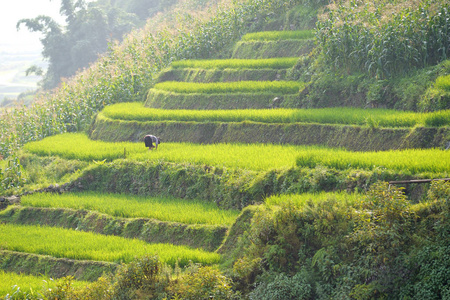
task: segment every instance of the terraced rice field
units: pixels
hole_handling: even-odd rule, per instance
[[[151,218],[162,221],[178,222],[186,224],[230,225],[235,221],[239,213],[237,210],[224,210],[220,209],[214,203],[197,200],[187,200],[183,199],[146,197],[133,195],[103,194],[91,192],[83,193],[66,193],[61,195],[48,193],[41,193],[23,196],[20,203],[24,206],[55,208],[68,208],[78,210],[90,210],[106,214],[117,217],[130,218]]]
[[[312,167],[322,165],[340,169],[353,168],[372,169],[378,167],[396,170],[402,170],[414,173],[425,172],[448,172],[450,168],[450,152],[438,149],[420,149],[365,152],[353,152],[340,149],[328,148],[317,146],[303,146],[260,144],[215,144],[205,145],[182,143],[162,143],[158,150],[150,151],[141,143],[122,142],[114,143],[90,140],[85,134],[64,134],[47,138],[43,140],[26,144],[25,149],[36,154],[46,156],[54,155],[69,159],[92,160],[98,161],[124,158],[124,151],[127,158],[142,161],[149,160],[201,164],[253,170],[267,170],[297,166]]]
[[[143,103],[137,102],[119,103],[107,107],[101,112],[104,116],[116,120],[138,121],[142,122],[149,121],[178,121],[182,122],[186,121],[203,122],[238,122],[247,121],[269,123],[312,123],[331,124],[354,125],[375,125],[381,127],[411,127],[419,125],[427,125],[433,123],[435,118],[441,118],[450,122],[450,110],[437,112],[421,113],[394,110],[382,109],[371,109],[349,108],[342,107],[338,108],[304,109],[247,109],[225,110],[168,110],[151,108],[145,107]],[[444,126],[449,125],[441,121],[439,126]]]
[[[48,227],[8,224],[0,224],[0,248],[7,250],[29,253],[48,255],[59,258],[67,258],[81,260],[103,261],[121,263],[127,263],[132,261],[135,257],[139,257],[157,254],[162,262],[174,266],[177,261],[182,266],[186,265],[191,261],[206,264],[214,264],[220,262],[220,255],[215,253],[208,252],[183,246],[177,246],[170,244],[151,244],[135,239],[130,239],[114,236],[106,236],[98,234],[54,227]]]

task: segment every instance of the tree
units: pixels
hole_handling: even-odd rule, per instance
[[[23,19],[19,20],[16,26],[19,31],[22,24],[33,32],[41,32],[43,35],[41,42],[44,48],[43,53],[43,57],[48,60],[49,64],[47,71],[44,76],[41,86],[45,89],[50,89],[56,87],[60,82],[62,78],[69,77],[75,74],[78,69],[86,67],[97,59],[99,55],[107,50],[109,42],[113,40],[121,40],[123,36],[138,24],[139,20],[135,14],[128,13],[108,3],[101,5],[95,2],[87,4],[84,0],[61,0],[60,14],[65,17],[65,26],[59,24],[50,17],[42,15],[32,19]],[[27,71],[27,73],[35,73],[40,70],[33,65]]]

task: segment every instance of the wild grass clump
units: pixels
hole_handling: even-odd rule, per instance
[[[220,70],[227,69],[236,69],[240,70],[245,69],[286,69],[291,68],[295,65],[298,60],[297,56],[292,58],[282,58],[260,59],[234,59],[212,60],[188,60],[174,61],[171,65],[171,67],[176,69],[183,68],[212,69],[216,69]]]
[[[127,195],[123,194],[102,194],[91,192],[84,193],[64,193],[63,195],[43,193],[28,195],[21,198],[21,204],[24,206],[58,208],[69,208],[79,210],[91,210],[117,217],[132,218],[150,218],[162,221],[177,222],[188,224],[230,225],[234,222],[240,212],[236,210],[225,210],[219,209],[215,203],[196,200],[192,200],[169,198],[162,198]]]
[[[296,31],[266,31],[250,33],[245,34],[241,39],[243,41],[268,41],[287,40],[291,39],[296,40],[310,39],[314,38],[314,30],[298,30]]]
[[[108,236],[86,232],[64,229],[56,227],[33,226],[9,224],[0,224],[0,248],[7,250],[46,255],[61,258],[114,262],[119,263],[127,263],[132,261],[136,257],[142,257],[149,254],[153,255],[157,254],[163,262],[173,266],[178,262],[182,266],[186,265],[191,261],[206,264],[212,264],[220,262],[220,255],[213,253],[197,249],[193,249],[185,246],[177,246],[170,244],[149,244],[136,239],[130,239],[114,236]]]
[[[304,87],[304,83],[291,81],[250,81],[228,82],[200,83],[166,81],[166,82],[157,83],[154,87],[154,89],[178,93],[200,93],[207,94],[230,93],[270,93],[293,94],[299,93],[300,90]]]

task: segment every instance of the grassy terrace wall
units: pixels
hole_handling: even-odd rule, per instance
[[[251,204],[262,202],[265,197],[276,194],[282,194],[341,190],[353,191],[358,190],[366,190],[370,185],[379,180],[387,181],[405,179],[432,178],[443,178],[449,174],[435,174],[427,173],[414,175],[409,172],[393,171],[382,168],[376,168],[372,170],[350,169],[340,170],[319,166],[312,168],[306,168],[296,167],[258,172],[254,171],[197,165],[151,161],[140,162],[125,160],[117,160],[113,162],[94,166],[84,171],[81,177],[72,183],[72,190],[76,191],[85,190],[114,193],[126,193],[153,196],[171,196],[188,199],[202,199],[214,202],[220,207],[225,209],[230,208],[241,209]],[[411,194],[424,192],[425,185],[409,185],[407,192]]]
[[[298,94],[287,95],[283,95],[279,93],[232,93],[210,94],[204,94],[198,93],[186,94],[164,91],[165,90],[150,89],[145,104],[147,107],[167,109],[202,109],[206,110],[221,109],[242,109],[251,108],[256,109],[271,108],[273,104],[273,100],[277,97],[283,98],[280,107],[295,107],[295,103],[297,103]]]
[[[282,40],[278,41],[241,41],[237,43],[233,51],[232,57],[238,59],[258,59],[280,57],[299,57],[308,54],[314,47],[314,40]]]
[[[213,251],[217,249],[224,239],[227,228],[226,226],[212,225],[190,225],[173,222],[163,222],[152,219],[138,218],[129,219],[112,217],[107,215],[85,210],[58,209],[34,207],[12,207],[0,214],[0,221],[17,224],[32,225],[44,225],[75,229],[109,235],[121,236],[125,238],[138,239],[151,243],[169,243],[177,245],[184,245],[195,248],[199,248],[209,251]]]
[[[423,127],[407,128],[375,128],[356,126],[309,124],[296,123],[288,124],[272,124],[252,122],[207,122],[203,123],[193,122],[160,121],[152,122],[122,121],[109,119],[100,113],[90,130],[90,139],[114,142],[121,141],[128,141],[141,142],[143,137],[149,133],[162,137],[165,142],[216,143],[272,143],[302,145],[313,145],[320,144],[332,147],[343,147],[349,150],[366,151],[397,149],[444,147],[450,136],[450,127],[432,128]]]
[[[247,69],[239,70],[227,69],[223,70],[213,69],[192,69],[194,68],[176,69],[171,68],[161,72],[155,82],[173,81],[194,82],[220,82],[243,81],[267,81],[282,80],[286,77],[287,69]]]

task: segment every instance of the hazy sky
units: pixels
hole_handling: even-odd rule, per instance
[[[0,51],[15,49],[19,50],[26,50],[21,47],[25,47],[29,50],[36,50],[40,51],[42,47],[39,40],[41,34],[37,33],[30,33],[26,27],[22,25],[19,31],[16,30],[16,25],[19,20],[25,18],[33,18],[39,15],[47,15],[52,17],[59,22],[62,22],[63,18],[59,16],[60,0],[14,0],[10,1],[4,0],[0,0],[3,4],[0,10]]]

